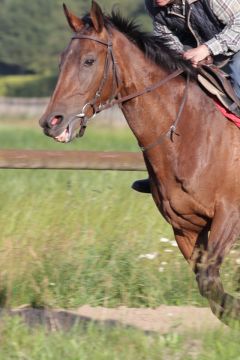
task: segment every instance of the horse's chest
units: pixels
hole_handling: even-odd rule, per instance
[[[193,196],[186,192],[179,186],[173,187],[160,185],[158,188],[153,191],[153,196],[157,206],[167,221],[177,228],[182,228],[184,227],[192,230],[204,225],[205,225],[206,221],[204,217],[204,210],[198,201],[195,200]],[[202,212],[203,216],[199,216]]]

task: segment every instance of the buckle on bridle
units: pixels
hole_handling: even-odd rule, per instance
[[[79,117],[81,122],[80,125],[80,129],[78,134],[77,137],[82,137],[84,134],[85,130],[87,126],[87,124],[90,119],[95,117],[97,112],[95,107],[89,102],[83,106],[83,107],[80,113],[75,115],[78,119]],[[94,111],[92,116],[88,117],[85,112],[88,106],[90,106]]]
[[[80,113],[75,115],[77,116],[75,117],[83,118],[87,117],[85,111],[88,106],[91,106],[89,107],[93,108],[94,112],[92,116],[90,117],[93,118],[96,114],[96,112],[94,106],[89,102],[85,104],[82,109]],[[88,118],[90,119],[89,116]]]

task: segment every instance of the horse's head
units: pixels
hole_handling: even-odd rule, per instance
[[[90,14],[81,19],[69,12],[64,4],[64,12],[70,26],[74,33],[69,45],[62,53],[60,63],[60,71],[58,81],[56,87],[49,104],[44,114],[40,120],[40,124],[43,128],[45,134],[61,142],[69,142],[79,134],[83,134],[87,120],[99,111],[100,106],[110,98],[116,96],[118,85],[117,72],[112,51],[111,35],[104,24],[104,16],[98,4],[93,1]]]

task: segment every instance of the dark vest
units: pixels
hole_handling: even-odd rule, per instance
[[[183,45],[188,45],[194,47],[209,40],[222,31],[225,25],[221,23],[213,12],[209,5],[209,0],[199,0],[195,2],[190,5],[186,2],[186,14],[185,18],[180,17],[176,15],[167,13],[167,6],[163,7],[154,7],[154,0],[145,0],[145,4],[148,11],[155,21],[162,25],[166,25],[179,39]]]

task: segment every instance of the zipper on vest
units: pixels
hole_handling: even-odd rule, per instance
[[[189,9],[187,16],[187,25],[189,29],[196,41],[197,42],[197,46],[201,45],[201,41],[200,36],[199,38],[197,34],[196,34],[191,26],[190,22],[190,18],[192,9],[192,7],[190,4]]]

